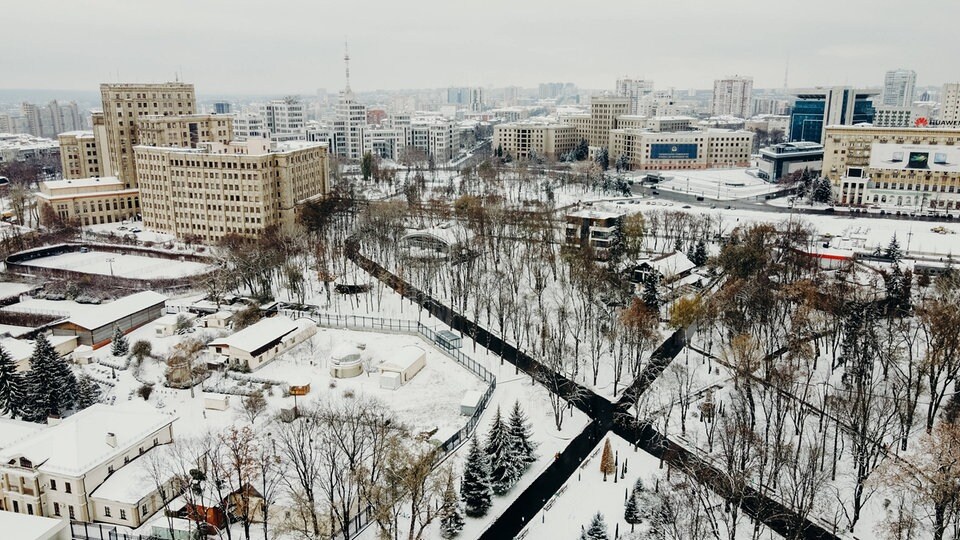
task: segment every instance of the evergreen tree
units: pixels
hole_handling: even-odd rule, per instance
[[[624,517],[625,521],[631,525],[631,532],[634,532],[634,525],[641,523],[643,518],[638,506],[637,497],[637,492],[633,490],[625,504]]]
[[[811,194],[811,198],[812,202],[821,203],[829,203],[833,200],[832,187],[829,179],[825,178],[821,178],[813,182],[813,188]]]
[[[574,160],[577,161],[581,161],[586,160],[589,155],[589,145],[586,139],[581,139],[572,151]]]
[[[113,336],[111,354],[116,357],[119,358],[126,356],[129,351],[129,345],[125,335],[118,325]]]
[[[484,449],[490,464],[490,478],[493,491],[499,495],[507,492],[516,482],[522,474],[524,464],[518,461],[512,453],[512,447],[510,434],[506,425],[503,421],[499,406],[490,429]]]
[[[609,540],[606,524],[601,513],[598,512],[592,519],[589,527],[581,534],[581,539],[588,540]]]
[[[45,335],[41,333],[36,340],[34,351],[30,359],[30,369],[25,378],[26,398],[23,409],[23,419],[35,422],[43,422],[50,416],[59,416],[73,404],[76,396],[76,380],[69,366],[56,352]]]
[[[603,474],[603,480],[606,481],[607,475],[616,473],[613,451],[609,439],[606,438],[601,457],[600,469]]]
[[[0,414],[8,414],[14,418],[22,414],[21,411],[25,401],[25,381],[23,376],[17,372],[16,364],[6,350],[0,347]]]
[[[697,243],[693,251],[693,256],[690,261],[698,266],[702,266],[706,264],[708,260],[705,241],[701,238]]]
[[[530,441],[530,437],[531,433],[529,424],[525,415],[520,406],[519,401],[515,401],[508,423],[508,431],[510,439],[511,450],[511,454],[518,462],[522,463],[523,470],[529,465],[536,461],[535,444]]]
[[[461,497],[464,503],[466,515],[472,517],[481,517],[485,515],[491,506],[490,470],[486,454],[482,451],[475,435],[473,436],[469,450],[461,483]]]
[[[659,294],[658,288],[659,276],[656,270],[650,269],[652,270],[645,275],[643,282],[643,287],[642,300],[647,307],[654,310],[659,310],[662,303]]]
[[[603,147],[596,153],[595,160],[600,166],[604,171],[609,170],[609,154],[607,148]]]
[[[675,238],[674,247],[674,251],[679,253],[683,251],[683,244],[682,239],[679,235]]]
[[[455,490],[453,480],[453,476],[449,474],[448,479],[442,498],[442,504],[440,510],[440,521],[441,537],[447,540],[454,538],[462,531],[465,523],[460,511],[459,502]]]
[[[368,151],[363,154],[361,161],[361,171],[364,182],[365,181],[369,180],[372,174],[373,166],[373,158],[372,153]]]
[[[100,387],[92,378],[84,374],[78,379],[77,388],[76,409],[84,409],[93,405],[100,401],[101,393]]]
[[[617,172],[628,171],[630,165],[629,160],[626,155],[622,154],[616,159],[615,165]]]
[[[898,241],[895,234],[891,239],[889,243],[884,252],[884,256],[896,265],[901,260],[903,255]]]

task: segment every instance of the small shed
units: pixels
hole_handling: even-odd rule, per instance
[[[379,369],[381,376],[381,380],[390,373],[395,373],[399,375],[400,384],[405,384],[415,376],[419,371],[425,367],[426,361],[426,353],[421,347],[410,345],[401,348],[392,358],[385,361],[380,364]]]
[[[82,310],[75,311],[69,319],[53,326],[53,336],[77,336],[78,344],[87,345],[97,349],[110,343],[117,327],[125,334],[158,318],[163,315],[166,297],[158,293],[150,291],[142,291],[108,303],[90,306]]]
[[[216,410],[223,411],[229,409],[229,400],[230,396],[225,394],[208,394],[204,396],[204,408],[210,410]]]
[[[393,390],[399,389],[402,385],[401,374],[396,372],[381,372],[379,379],[379,383],[381,388]]]
[[[228,363],[234,367],[243,367],[253,370],[300,343],[308,339],[316,333],[316,324],[311,320],[302,318],[295,321],[285,316],[277,316],[264,319],[230,336],[211,341],[207,346],[214,352],[228,357]]]
[[[475,414],[483,397],[482,393],[478,391],[466,391],[460,405],[460,414],[466,416],[471,416]]]
[[[228,328],[232,322],[235,313],[228,311],[218,311],[218,312],[206,315],[201,320],[200,325],[205,328]]]
[[[442,330],[436,334],[435,340],[438,345],[448,350],[458,349],[462,347],[462,338],[452,331],[446,330]]]
[[[79,365],[85,365],[91,363],[94,355],[94,351],[93,348],[87,345],[79,345],[71,354],[73,362]]]
[[[191,323],[197,318],[196,314],[188,312],[165,315],[156,320],[154,328],[156,337],[165,337],[172,336],[177,333],[177,328],[181,318]]]

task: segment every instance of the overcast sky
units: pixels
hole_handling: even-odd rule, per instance
[[[714,78],[736,73],[754,76],[756,87],[782,87],[788,57],[790,86],[841,84],[879,85],[886,70],[903,66],[918,72],[918,86],[960,80],[960,58],[956,53],[960,2],[953,0],[805,0],[797,3],[774,0],[609,0],[568,2],[560,0],[378,0],[255,0],[4,0],[1,11],[4,22],[0,40],[0,88],[94,90],[102,81],[151,82],[171,81],[177,71],[202,94],[274,94],[311,92],[320,87],[332,92],[344,87],[343,41],[349,38],[352,86],[356,91],[469,85],[532,87],[544,81],[571,81],[584,88],[612,88],[618,75],[652,78],[658,88],[711,88]]]

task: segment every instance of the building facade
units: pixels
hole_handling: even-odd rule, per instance
[[[138,123],[139,139],[140,145],[163,147],[195,148],[202,143],[209,142],[218,142],[222,144],[228,144],[233,137],[232,117],[222,115],[195,114],[187,115],[147,116],[141,117]]]
[[[126,188],[124,183],[115,177],[91,177],[40,182],[36,200],[41,209],[40,216],[44,216],[43,206],[48,206],[60,220],[85,226],[108,223],[116,223],[136,218],[140,212],[139,190],[131,188]]]
[[[826,126],[841,125],[854,125],[864,123],[872,123],[874,119],[874,108],[871,99],[879,93],[874,90],[863,90],[840,86],[841,87],[819,88],[797,92],[797,99],[791,112],[789,137],[791,142],[803,141],[823,143]]]
[[[902,69],[887,71],[884,78],[884,85],[882,94],[881,105],[888,107],[909,107],[913,102],[915,92],[916,76],[916,72],[912,70]]]
[[[824,150],[822,144],[809,142],[797,142],[791,143],[787,142],[760,149],[759,176],[769,182],[776,182],[785,176],[798,171],[808,170],[812,173],[817,174],[822,170]]]
[[[741,118],[747,118],[751,116],[752,110],[753,77],[732,76],[714,81],[712,104],[712,116],[730,115]]]
[[[295,223],[297,205],[329,193],[327,146],[298,140],[275,144],[265,140],[249,140],[223,144],[215,142],[205,143],[194,149],[139,146],[135,149],[138,174],[142,174],[141,195],[144,225],[150,229],[175,235],[180,238],[191,236],[207,242],[217,242],[228,234],[256,237],[272,226],[288,229]]]
[[[832,181],[836,204],[848,206],[861,206],[872,205],[928,214],[950,213],[956,215],[960,208],[960,128],[892,128],[849,126],[829,126],[824,147],[823,175]]]
[[[874,118],[873,125],[879,127],[909,127],[913,125],[913,111],[911,107],[907,106],[888,106],[884,105],[876,108]]]
[[[572,125],[549,122],[528,120],[503,124],[494,125],[492,148],[496,150],[501,149],[515,158],[521,160],[528,159],[533,155],[549,159],[559,159],[574,148],[578,140],[576,130]]]
[[[948,83],[943,85],[941,93],[941,106],[939,119],[943,122],[956,126],[960,126],[960,83]]]
[[[630,105],[629,114],[638,114],[641,100],[653,92],[654,84],[652,80],[639,79],[624,77],[616,81],[616,86],[615,91],[618,96],[627,97],[630,101]]]
[[[106,141],[106,149],[105,153],[109,154],[110,170],[103,173],[118,177],[129,188],[138,188],[137,168],[134,162],[134,146],[140,144],[138,123],[141,117],[148,116],[187,115],[195,114],[195,91],[192,84],[175,82],[158,84],[104,84],[100,85]]]
[[[283,99],[270,101],[260,107],[260,115],[263,119],[265,130],[269,132],[271,138],[276,141],[303,140],[305,136],[305,106],[298,98],[289,96]]]
[[[60,134],[58,138],[60,146],[60,155],[63,178],[68,179],[99,177],[103,175],[96,138],[92,131],[73,131]]]
[[[748,131],[715,130],[663,133],[658,133],[634,129],[616,129],[610,132],[609,156],[625,155],[634,169],[665,170],[726,168],[743,167],[749,166],[754,134]]]

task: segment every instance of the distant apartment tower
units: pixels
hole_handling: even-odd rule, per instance
[[[714,80],[712,111],[713,116],[731,115],[740,118],[747,118],[751,116],[752,108],[753,77],[735,76]]]
[[[214,103],[214,114],[231,114],[231,104],[226,101],[218,101]]]
[[[470,97],[469,106],[471,112],[482,112],[485,108],[484,89],[480,87],[474,87],[470,89],[469,99]]]
[[[467,87],[451,87],[447,89],[447,94],[446,103],[454,105],[465,105],[469,103],[471,89]]]
[[[60,146],[60,155],[63,178],[68,179],[75,179],[97,177],[103,176],[95,134],[91,131],[73,131],[60,134],[58,138]]]
[[[80,130],[84,127],[77,103],[72,102],[61,104],[54,99],[40,110],[42,136],[49,138],[54,138],[61,133],[72,131]]]
[[[274,100],[261,106],[260,114],[264,121],[264,125],[273,140],[279,141],[303,139],[305,135],[305,107],[298,97],[289,96],[279,100]]]
[[[621,78],[616,81],[616,87],[615,91],[618,96],[626,97],[630,99],[631,104],[629,114],[638,114],[640,106],[641,99],[653,92],[654,81],[641,79],[627,78]]]
[[[845,86],[818,88],[796,92],[797,99],[791,112],[789,136],[791,142],[804,141],[823,143],[824,134],[827,126],[842,125],[853,125],[873,122],[875,111],[871,99],[879,93],[875,90],[857,89]]]
[[[941,104],[940,121],[946,123],[954,125],[960,125],[960,83],[948,83],[943,85],[941,96]]]
[[[21,104],[21,112],[24,132],[38,137],[42,137],[42,127],[40,109],[36,104],[25,102]]]
[[[348,89],[341,93],[336,108],[336,118],[334,122],[334,150],[337,155],[349,159],[358,160],[362,158],[364,150],[364,133],[367,127],[367,106],[355,100],[353,92]]]
[[[912,104],[915,92],[916,76],[916,72],[912,70],[902,69],[887,71],[884,78],[884,84],[881,102],[883,106],[892,107],[908,107]]]
[[[178,82],[155,84],[122,83],[114,84],[101,84],[100,88],[106,137],[106,151],[100,150],[108,155],[112,170],[102,172],[106,175],[119,177],[127,188],[137,188],[137,168],[134,162],[134,146],[139,145],[138,126],[139,119],[144,116],[186,115],[196,113],[194,85]]]

